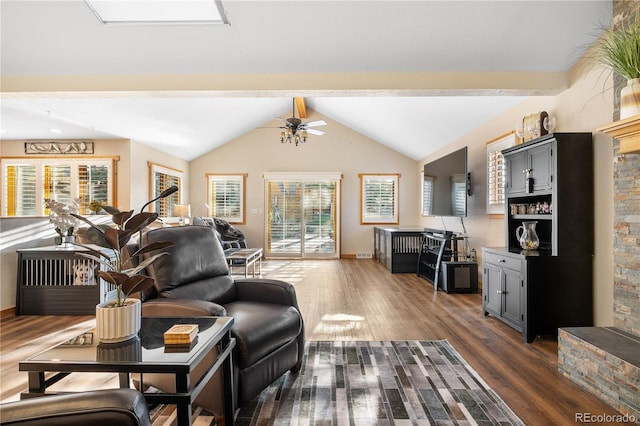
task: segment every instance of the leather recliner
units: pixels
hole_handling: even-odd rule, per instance
[[[98,426],[152,426],[146,402],[142,394],[132,389],[107,389],[87,392],[45,396],[6,403],[0,405],[0,424],[5,425],[36,426],[83,426],[87,425]]]
[[[155,282],[155,295],[150,298],[148,293],[142,304],[142,316],[205,316],[209,315],[234,317],[234,324],[231,331],[236,340],[236,346],[233,353],[235,400],[237,408],[246,405],[270,384],[287,371],[297,372],[301,366],[304,349],[304,328],[303,319],[298,307],[295,289],[290,283],[269,279],[232,279],[221,244],[212,228],[202,226],[187,226],[154,229],[143,236],[144,244],[162,241],[168,241],[174,244],[165,250],[169,255],[162,256],[146,269]]]

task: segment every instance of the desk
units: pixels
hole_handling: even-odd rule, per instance
[[[258,276],[261,272],[261,260],[263,251],[262,248],[242,248],[234,251],[226,255],[226,257],[229,267],[231,273],[233,273],[233,267],[240,267],[244,268],[244,277],[247,278],[249,267],[252,267],[252,275],[254,279],[256,275],[256,262],[258,265]]]
[[[94,334],[94,330],[90,330],[19,363],[19,371],[28,371],[28,391],[21,394],[21,398],[47,395],[46,388],[72,373],[89,372],[107,372],[119,374],[120,387],[129,388],[129,373],[132,373],[162,373],[175,375],[176,393],[143,393],[147,403],[176,404],[178,425],[183,426],[191,425],[191,405],[218,369],[222,366],[224,393],[224,412],[225,424],[234,425],[234,405],[232,351],[235,345],[235,339],[231,337],[230,329],[234,321],[232,317],[201,317],[183,318],[155,317],[142,319],[142,326],[138,337],[125,342],[113,344],[100,344]],[[185,352],[165,352],[163,333],[176,323],[198,324],[199,328],[197,340],[192,348]],[[217,345],[220,353],[196,383],[190,383],[190,374]],[[53,376],[45,379],[45,372],[56,372]],[[143,382],[139,388],[144,389]]]

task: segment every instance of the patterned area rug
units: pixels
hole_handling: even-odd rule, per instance
[[[464,425],[470,424],[487,425],[522,425],[524,424],[464,360],[447,341],[349,342],[317,341],[307,343],[304,364],[298,375],[287,373],[263,392],[251,405],[239,411],[235,425],[427,425],[431,424]]]

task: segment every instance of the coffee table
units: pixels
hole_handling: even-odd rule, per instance
[[[256,262],[258,265],[258,274],[261,274],[261,260],[263,251],[262,248],[243,248],[234,251],[226,256],[230,271],[232,274],[234,267],[244,267],[244,277],[247,278],[249,267],[252,267],[252,277],[255,278],[256,274]]]
[[[28,371],[28,391],[21,394],[21,398],[49,395],[45,389],[71,373],[92,372],[108,372],[119,373],[119,386],[129,388],[130,373],[159,373],[173,374],[175,378],[176,393],[155,393],[143,392],[147,403],[176,404],[178,425],[191,425],[191,405],[218,369],[222,368],[225,425],[234,425],[234,404],[232,351],[235,345],[235,339],[231,337],[230,330],[234,320],[230,317],[193,317],[187,318],[165,317],[142,318],[142,327],[138,337],[125,342],[113,344],[100,344],[94,330],[90,330],[19,363],[19,371]],[[164,347],[163,333],[173,325],[180,324],[198,324],[199,330],[197,338],[191,348],[176,352]],[[220,352],[211,365],[206,365],[205,372],[196,383],[190,383],[190,373],[203,362],[207,354],[217,346]],[[51,377],[45,378],[45,372],[56,372]],[[139,388],[144,389],[143,382]]]

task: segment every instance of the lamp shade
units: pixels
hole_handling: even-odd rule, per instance
[[[190,213],[189,210],[189,206],[187,205],[175,204],[173,210],[173,215],[176,217],[188,217]]]

